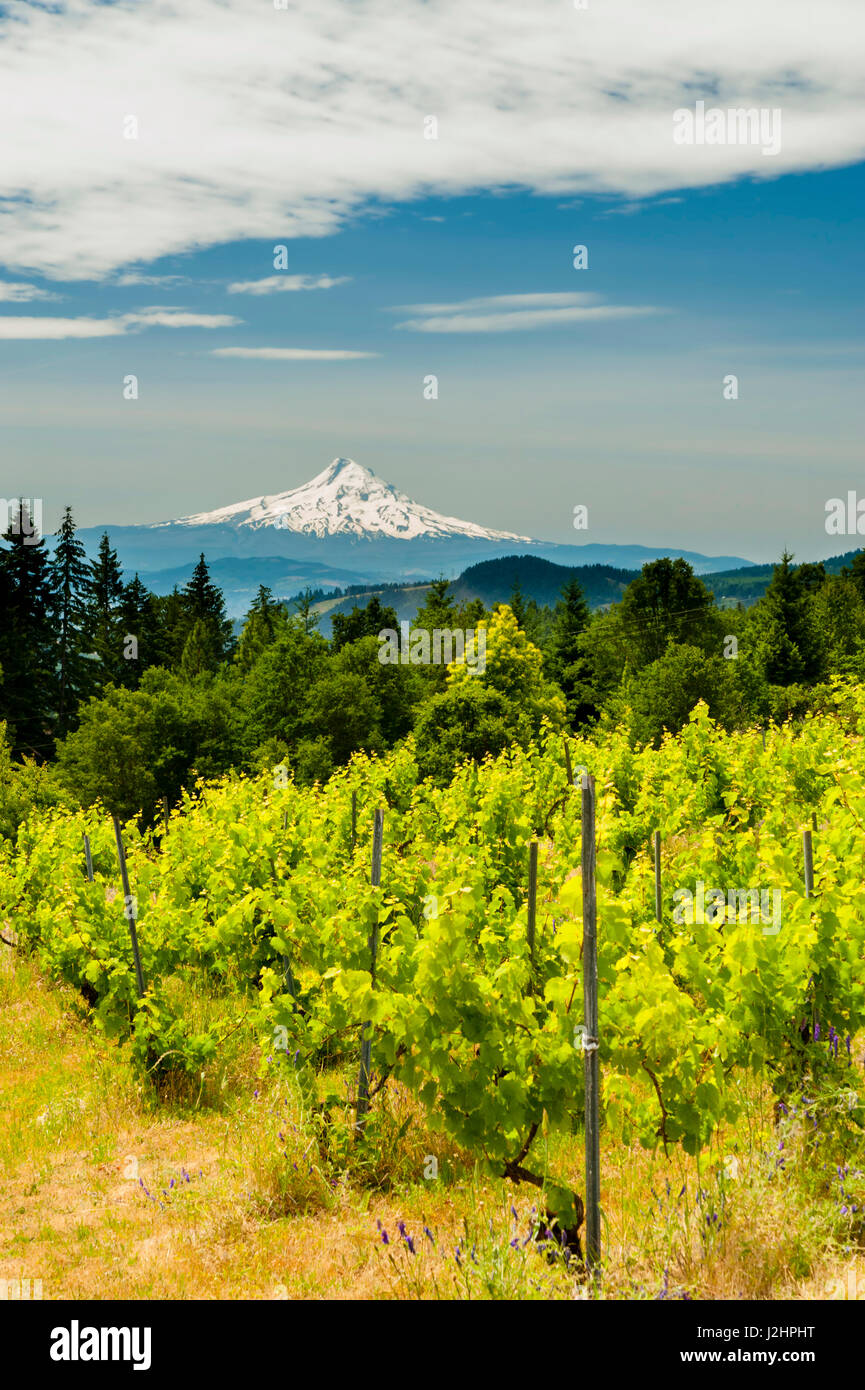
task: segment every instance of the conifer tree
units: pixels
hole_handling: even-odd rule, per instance
[[[812,617],[810,599],[799,573],[792,564],[793,555],[785,551],[779,564],[774,567],[773,577],[761,602],[757,619],[765,678],[770,684],[782,686],[815,679],[821,672],[823,656],[819,639]]]
[[[87,654],[90,649],[88,629],[88,604],[91,594],[91,571],[83,544],[77,538],[71,510],[67,505],[60,527],[56,533],[57,543],[48,568],[53,597],[52,614],[56,628],[57,650],[57,735],[63,738],[72,725],[77,707],[90,692],[92,673]]]
[[[581,588],[577,580],[569,580],[562,590],[562,598],[556,605],[546,664],[549,673],[562,690],[566,698],[568,718],[571,727],[575,727],[597,714],[591,677],[591,664],[581,645],[580,639],[588,627],[591,616]]]
[[[275,600],[269,587],[260,585],[255,599],[246,617],[235,657],[238,668],[245,674],[250,670],[264,650],[285,632],[289,622],[284,605]],[[299,612],[298,619],[306,632],[310,631]]]
[[[232,625],[226,616],[222,592],[211,580],[205,557],[202,552],[190,580],[183,591],[184,605],[186,613],[186,631],[184,645],[184,660],[187,644],[198,623],[202,623],[208,634],[207,638],[200,632],[196,635],[195,642],[196,659],[204,659],[205,653],[209,653],[213,668],[228,656],[233,646]]]
[[[2,538],[6,545],[0,552],[0,667],[2,674],[0,693],[0,718],[10,724],[14,750],[46,758],[52,749],[51,726],[56,714],[55,688],[56,668],[56,630],[52,619],[53,601],[45,539],[35,530],[32,516],[20,499]]]
[[[123,662],[119,680],[126,688],[137,689],[143,671],[156,662],[158,649],[158,619],[151,595],[136,573],[131,581],[124,587],[119,604]]]
[[[120,607],[124,586],[121,567],[117,554],[110,545],[108,534],[104,532],[100,540],[97,556],[91,567],[91,594],[89,608],[89,621],[98,682],[102,685],[122,683],[124,662],[123,651],[122,617]]]

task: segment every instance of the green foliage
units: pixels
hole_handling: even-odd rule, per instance
[[[323,786],[306,788],[271,773],[224,779],[185,797],[160,847],[130,824],[125,833],[148,993],[142,1004],[135,995],[123,902],[105,892],[117,882],[110,827],[103,813],[36,811],[23,824],[0,881],[0,915],[13,916],[24,943],[89,999],[96,1024],[116,1037],[130,1036],[141,1065],[198,1069],[218,1047],[217,1027],[195,1027],[173,1004],[172,980],[240,981],[272,1066],[308,1072],[328,1058],[357,1058],[361,1032],[369,1029],[375,1078],[392,1076],[412,1088],[430,1123],[500,1176],[519,1163],[545,1185],[548,1206],[567,1221],[571,1204],[566,1175],[547,1170],[540,1137],[579,1126],[582,1107],[580,801],[575,791],[562,795],[561,737],[545,728],[538,739],[459,770],[447,786],[421,780],[410,743],[382,759],[358,754]],[[849,872],[865,849],[865,691],[837,682],[825,696],[828,712],[769,730],[726,733],[700,704],[677,736],[665,735],[659,748],[634,749],[627,729],[572,742],[573,759],[594,773],[597,792],[600,1059],[604,1125],[628,1143],[698,1151],[738,1111],[742,1076],[751,1071],[769,1081],[779,1097],[795,1097],[810,1083],[854,1097],[846,1111],[858,1127],[863,1117],[847,1042],[865,1023],[865,929],[858,876]],[[727,895],[720,909],[683,917],[673,891],[702,883],[737,890],[744,884],[781,895],[770,925]],[[528,946],[526,886],[529,842],[543,827],[534,954]],[[383,884],[369,885],[371,810],[386,803]],[[815,814],[815,898],[805,898],[800,856],[801,828]],[[661,924],[654,919],[650,840],[661,828],[664,904]],[[85,828],[93,842],[96,883],[84,879],[81,836]],[[351,852],[351,791],[361,797],[360,843]],[[374,979],[369,943],[378,940]]]

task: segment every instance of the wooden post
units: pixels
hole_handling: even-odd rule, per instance
[[[287,822],[288,816],[287,809],[284,809],[283,814],[282,828],[284,833],[287,829]]]
[[[662,923],[662,900],[661,877],[661,838],[660,831],[656,830],[653,837],[655,893],[655,916],[658,923]]]
[[[120,823],[117,815],[113,813],[112,818],[114,828],[124,896],[124,912],[127,918],[132,945],[136,976],[137,991],[140,998],[144,995],[144,983],[135,923],[135,917],[129,883],[128,873]]]
[[[812,828],[815,832],[818,828],[817,821],[817,815],[816,811],[812,811]]]
[[[538,852],[538,840],[531,840],[529,847],[528,904],[527,938],[528,942],[530,968],[527,994],[532,995],[534,987],[535,959],[535,941]]]
[[[357,839],[357,793],[354,789],[352,792],[351,811],[351,843],[352,853],[354,853]]]
[[[83,837],[86,865],[87,880],[93,883],[94,877],[91,850],[88,834],[84,833]]]
[[[162,801],[164,829],[164,833],[168,834],[169,822],[169,801],[167,796],[163,796]]]
[[[589,773],[582,791],[581,843],[582,863],[583,946],[582,955],[584,995],[584,1014],[585,1034],[583,1038],[585,1069],[586,1263],[590,1270],[597,1269],[601,1255],[600,1216],[599,1070],[598,1055],[597,929],[595,818],[595,777]]]
[[[814,894],[812,841],[812,833],[811,829],[806,829],[803,834],[804,870],[806,898],[813,898]]]
[[[355,1131],[361,1134],[369,1106],[369,1090],[371,1067],[372,1039],[364,1036],[372,1026],[370,1022],[363,1024],[361,1046],[361,1058],[358,1087]],[[380,887],[382,860],[384,811],[379,809],[374,814],[372,861],[370,882],[373,887]],[[375,985],[375,972],[378,941],[378,927],[374,926],[369,942],[372,984]]]
[[[568,739],[564,739],[564,748],[566,772],[568,787],[573,786],[573,774],[571,757]]]

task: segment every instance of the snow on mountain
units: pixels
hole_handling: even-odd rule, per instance
[[[301,487],[282,493],[256,498],[211,511],[188,516],[167,524],[191,527],[218,525],[257,530],[271,528],[306,536],[412,540],[417,539],[468,538],[474,540],[529,542],[529,537],[492,529],[443,515],[417,503],[365,467],[348,458],[337,458],[323,471]]]

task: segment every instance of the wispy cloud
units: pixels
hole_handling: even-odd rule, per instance
[[[181,328],[197,327],[211,329],[234,326],[243,321],[229,315],[206,315],[155,306],[137,312],[100,319],[89,317],[32,317],[0,315],[0,340],[36,340],[87,339],[122,336],[147,327]]]
[[[4,282],[0,281],[0,302],[22,303],[38,300],[56,299],[58,296],[46,290],[28,283]]]
[[[228,347],[209,350],[212,355],[220,357],[253,359],[297,361],[302,360],[335,361],[379,357],[379,353],[362,351],[267,347],[261,348]]]
[[[188,277],[176,274],[164,275],[150,274],[134,271],[130,271],[119,275],[111,282],[116,286],[121,287],[144,286],[157,286],[175,284],[186,281]]]
[[[741,179],[847,165],[865,156],[865,106],[861,99],[861,53],[865,37],[865,7],[843,0],[821,0],[815,38],[815,0],[731,0],[713,9],[710,45],[704,7],[687,0],[663,0],[663,24],[646,0],[619,0],[586,14],[559,0],[434,0],[369,0],[294,0],[285,11],[257,0],[153,0],[144,4],[107,4],[102,0],[52,0],[51,4],[6,6],[0,18],[0,128],[16,132],[4,145],[1,188],[4,263],[58,280],[104,277],[124,266],[147,266],[158,257],[261,236],[263,228],[278,228],[282,239],[328,235],[362,212],[437,193],[449,197],[491,189],[526,189],[562,200],[601,193],[633,200]],[[722,106],[783,106],[784,148],[769,160],[756,145],[678,146],[672,140],[672,112],[702,96]],[[424,117],[435,113],[439,138],[424,140]],[[137,139],[124,138],[125,115],[137,116]]]
[[[429,333],[493,333],[521,331],[579,323],[658,314],[667,311],[654,306],[606,305],[596,293],[558,292],[554,293],[517,294],[476,298],[454,303],[433,303],[399,306],[399,312],[410,312],[417,315],[397,324],[397,328]]]
[[[255,295],[321,289],[328,289],[340,284],[347,283],[350,277],[331,277],[327,275],[314,276],[306,275],[289,275],[277,274],[272,276],[257,280],[231,283],[228,287],[228,293],[243,293]]]

